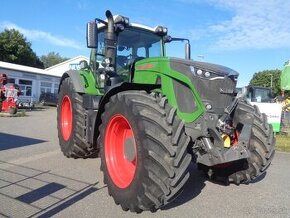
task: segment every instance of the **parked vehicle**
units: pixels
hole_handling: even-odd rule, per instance
[[[7,83],[8,79],[7,75],[5,74],[0,74],[0,111],[4,112],[8,112],[11,114],[16,114],[17,112],[17,101],[18,97],[21,93],[17,84],[11,83]]]
[[[46,92],[48,93],[41,93],[39,100],[39,104],[42,105],[51,105],[56,106],[58,101],[58,94],[56,93],[50,93]]]
[[[64,73],[60,81],[57,122],[60,147],[65,156],[73,158],[86,158],[98,155],[101,159],[101,169],[104,175],[104,183],[107,184],[109,194],[123,210],[139,213],[144,210],[155,211],[172,201],[181,193],[190,176],[189,167],[193,161],[212,179],[217,178],[221,172],[228,182],[247,183],[262,175],[271,163],[275,152],[274,147],[275,141],[272,128],[267,122],[267,117],[243,98],[236,97],[235,89],[238,73],[226,67],[214,64],[190,60],[190,45],[188,39],[174,38],[167,35],[167,28],[160,26],[153,28],[130,23],[129,18],[121,16],[113,16],[110,11],[106,11],[107,20],[95,19],[87,24],[87,47],[91,48],[90,64],[83,62],[80,70],[71,70]],[[174,41],[185,41],[185,59],[166,57],[166,44]]]
[[[273,127],[273,131],[276,133],[280,132],[281,126],[282,105],[278,103],[275,102],[273,97],[272,90],[271,88],[250,85],[245,87],[235,89],[241,94],[244,92],[246,98],[249,103],[254,106],[254,105],[259,108],[260,112],[266,114],[267,118],[267,122]]]
[[[30,109],[31,111],[35,106],[35,104],[32,98],[31,100],[27,100],[27,101],[20,100],[17,102],[18,108]]]

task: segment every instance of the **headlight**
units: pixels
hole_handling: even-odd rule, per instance
[[[207,71],[206,73],[205,71],[205,75],[204,73],[205,77],[210,77],[210,72]]]
[[[200,69],[197,70],[197,75],[201,76],[202,74],[202,70]]]

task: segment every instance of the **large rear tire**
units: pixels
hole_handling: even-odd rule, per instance
[[[101,166],[104,176],[104,181],[108,186],[108,192],[114,199],[116,204],[120,204],[123,210],[128,210],[138,213],[147,210],[155,211],[174,199],[183,189],[183,187],[189,177],[188,168],[191,162],[191,156],[187,152],[187,148],[190,138],[184,134],[184,123],[176,116],[176,109],[170,107],[167,103],[166,97],[159,97],[154,94],[149,94],[141,91],[126,91],[113,96],[109,100],[102,115],[102,123],[100,127],[100,135],[97,142],[100,146]]]
[[[88,144],[85,139],[85,124],[86,126],[85,117],[85,110],[83,107],[83,96],[75,91],[70,77],[67,77],[62,81],[59,93],[58,105],[57,110],[57,122],[59,143],[61,148],[61,150],[66,157],[79,158],[84,158],[91,157],[96,151],[96,149]]]

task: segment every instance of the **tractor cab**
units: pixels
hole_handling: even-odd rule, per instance
[[[271,88],[262,87],[254,86],[248,86],[247,89],[247,96],[246,94],[247,99],[251,102],[258,102],[269,103],[273,102],[273,96]]]
[[[136,62],[145,58],[156,57],[163,56],[162,47],[162,42],[160,37],[153,32],[148,30],[132,26],[125,29],[117,34],[117,44],[115,52],[116,53],[115,64],[114,68],[118,76],[119,76],[125,81],[129,82],[132,78],[130,77],[130,73],[135,62]],[[104,41],[105,35],[105,31],[103,28],[98,34],[98,45],[96,50],[91,51],[96,53],[91,56],[92,57],[91,61],[96,61],[97,65],[96,72],[101,73],[106,66],[106,62],[104,62],[105,54],[105,49],[106,49]]]
[[[97,18],[94,22],[89,22],[87,26],[87,47],[92,48],[90,58],[90,67],[96,74],[96,79],[99,88],[107,87],[122,82],[132,82],[134,74],[134,66],[136,62],[146,58],[159,57],[165,57],[165,43],[173,41],[187,41],[187,57],[190,57],[190,51],[189,40],[180,38],[173,38],[167,35],[167,27],[158,26],[154,28],[138,24],[130,23],[128,18],[120,15],[113,16],[108,10],[106,13],[107,18],[105,21]]]

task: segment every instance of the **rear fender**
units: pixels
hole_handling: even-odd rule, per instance
[[[75,70],[70,70],[66,72],[62,75],[60,82],[58,92],[60,91],[60,87],[62,83],[62,82],[65,78],[70,77],[72,81],[75,91],[76,92],[81,93],[85,93],[85,90],[83,85],[81,79],[79,72]]]

